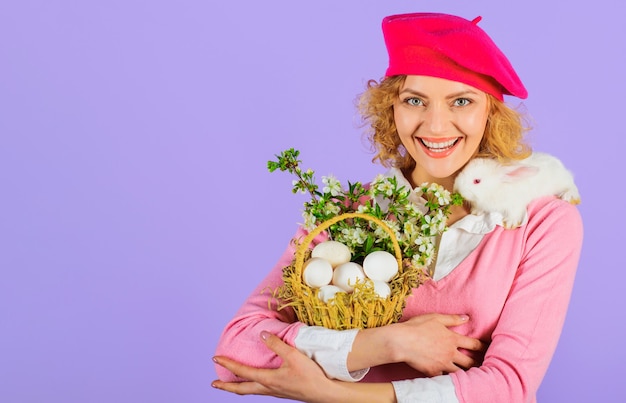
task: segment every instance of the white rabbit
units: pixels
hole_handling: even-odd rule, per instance
[[[579,192],[574,182],[573,176],[556,157],[543,153],[536,152],[526,159],[508,164],[503,164],[493,159],[479,158],[472,159],[463,169],[455,179],[454,190],[462,195],[464,199],[470,203],[472,214],[482,214],[488,212],[500,212],[503,216],[503,223],[505,228],[514,228],[520,226],[525,218],[527,205],[533,200],[542,196],[553,195],[573,204],[578,204],[580,200]]]

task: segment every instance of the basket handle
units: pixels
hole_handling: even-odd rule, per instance
[[[317,235],[334,224],[345,219],[352,218],[362,218],[374,222],[390,236],[399,270],[399,272],[402,272],[402,253],[396,237],[394,233],[389,226],[385,224],[382,220],[367,214],[353,212],[355,213],[345,213],[331,218],[323,222],[310,232],[307,235],[299,245],[296,250],[295,268],[298,274],[300,274],[308,246]]]

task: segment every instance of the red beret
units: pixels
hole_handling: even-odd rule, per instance
[[[388,16],[383,19],[382,27],[389,58],[389,65],[385,77],[396,75],[427,75],[465,83],[503,100],[503,94],[512,95],[523,99],[527,97],[527,91],[507,58],[491,39],[477,24],[481,20],[481,16],[471,21],[452,15],[436,13],[414,13]]]

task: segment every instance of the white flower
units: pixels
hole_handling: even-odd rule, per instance
[[[437,218],[430,215],[426,215],[422,218],[427,222],[421,226],[421,228],[424,233],[428,233],[429,235],[433,235],[439,232],[440,232],[439,229],[441,225],[441,220],[438,220]]]
[[[307,211],[304,211],[302,215],[304,219],[304,226],[307,230],[311,231],[312,230],[316,227],[316,217],[312,214]]]
[[[396,237],[397,238],[399,238],[400,230],[399,225],[400,224],[396,221],[383,220],[383,221],[392,231]],[[385,239],[389,238],[389,236],[388,232],[383,229],[383,228],[379,226],[375,226],[374,233],[375,236],[380,239]]]
[[[400,225],[398,221],[392,220],[383,220],[384,223],[391,229],[396,232],[400,231]]]
[[[366,213],[370,212],[371,208],[368,206],[360,204],[357,208],[357,212],[360,213],[366,214]]]
[[[293,180],[292,183],[292,187],[293,185],[294,189],[297,189],[297,193],[299,193],[306,194],[307,192],[308,191],[300,186],[299,187],[300,181],[298,180]]]
[[[440,185],[435,183],[429,185],[428,189],[432,194],[435,199],[440,206],[448,205],[451,200],[451,196],[450,192]]]
[[[385,177],[382,177],[382,179],[372,184],[372,188],[374,188],[376,192],[386,195],[388,197],[390,197],[393,193],[394,188],[389,178]]]
[[[386,178],[384,175],[380,174],[378,174],[371,183],[371,189],[373,189],[386,180]]]
[[[415,255],[411,260],[411,265],[418,269],[423,269],[427,267],[428,265],[425,261],[423,257],[420,255]]]
[[[398,191],[398,196],[400,196],[402,198],[408,198],[412,192],[412,191],[406,188],[403,188]]]
[[[406,214],[413,217],[421,217],[424,213],[425,215],[426,211],[424,211],[425,207],[423,202],[423,198],[422,201],[421,205],[419,205],[412,203],[408,203],[405,207]]]
[[[341,231],[345,238],[344,238],[349,244],[354,245],[362,245],[367,238],[367,234],[362,228],[358,227],[353,227],[349,228],[345,228]]]
[[[434,242],[433,237],[427,236],[419,236],[414,241],[415,245],[418,245],[418,249],[422,254],[427,255],[431,255],[434,250]]]
[[[340,213],[341,209],[340,207],[335,204],[331,203],[327,203],[324,207],[324,214],[327,215],[337,215]]]
[[[430,229],[431,226],[432,216],[428,215],[425,215],[423,218],[425,222],[421,227],[422,232],[426,232],[426,230]]]
[[[322,177],[322,182],[326,185],[323,189],[324,194],[325,193],[329,193],[334,197],[335,197],[342,193],[342,189],[341,184],[334,176],[330,175]]]
[[[433,224],[431,225],[431,229],[432,233],[437,233],[445,231],[447,219],[443,211],[439,210],[440,211],[437,211],[433,219]]]
[[[411,221],[406,221],[403,226],[404,234],[406,235],[407,239],[415,239],[419,234],[419,229],[415,222]]]

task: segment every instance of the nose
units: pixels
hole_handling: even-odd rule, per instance
[[[451,118],[449,109],[445,105],[437,104],[432,104],[426,111],[424,119],[425,127],[433,134],[443,134],[447,131],[451,124]]]

